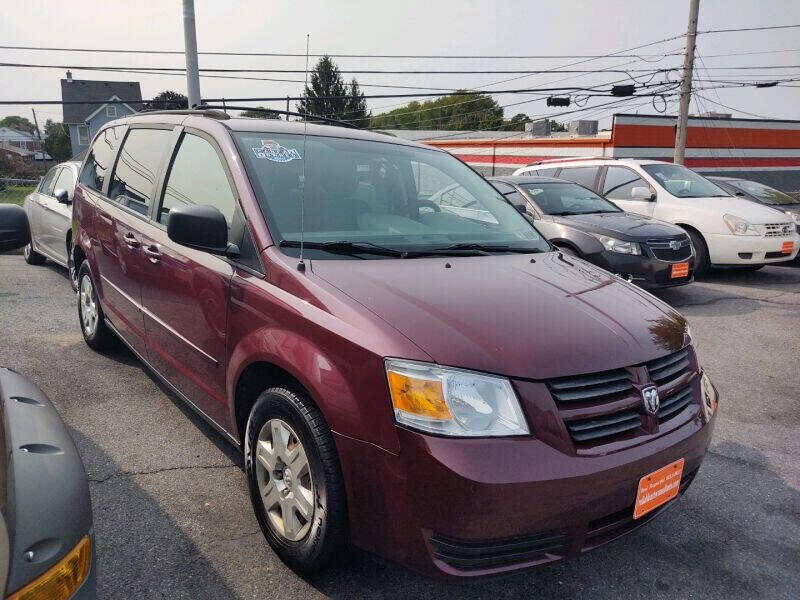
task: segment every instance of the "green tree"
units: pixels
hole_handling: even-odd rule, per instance
[[[35,125],[31,121],[24,117],[16,116],[8,116],[0,120],[0,127],[8,127],[19,131],[23,131],[29,133],[35,133],[36,129]]]
[[[179,110],[188,108],[188,98],[184,95],[178,92],[168,90],[158,94],[150,101],[143,102],[143,110]]]
[[[63,123],[55,122],[51,119],[47,119],[44,130],[45,138],[42,145],[45,152],[51,156],[56,161],[64,161],[72,156],[72,152],[68,129]]]
[[[310,86],[305,85],[303,98],[296,106],[298,112],[347,121],[357,125],[369,123],[370,115],[367,110],[366,101],[355,78],[348,85],[344,83],[339,68],[331,58],[326,55],[319,60],[310,75]]]
[[[240,112],[240,117],[251,118],[268,119],[272,120],[279,119],[280,115],[276,113],[272,112],[264,112],[257,110],[248,110]],[[260,108],[262,109],[265,108],[260,106],[256,108]]]
[[[564,124],[557,122],[554,120],[550,120],[551,130],[551,132],[566,132],[568,129]]]
[[[422,102],[413,101],[405,106],[383,114],[372,116],[371,127],[376,128],[464,130],[473,130],[497,128],[503,126],[503,110],[490,95],[470,92],[463,90],[456,94]]]
[[[511,131],[524,131],[525,127],[525,123],[530,120],[527,115],[522,113],[518,113],[508,120],[504,126],[503,129]]]

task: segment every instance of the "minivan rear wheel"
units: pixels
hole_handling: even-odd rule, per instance
[[[23,249],[23,256],[27,264],[34,265],[41,265],[45,263],[46,259],[45,257],[34,250],[32,246],[32,243],[28,243]]]
[[[246,427],[244,455],[251,500],[258,522],[267,541],[279,557],[290,567],[301,574],[312,575],[329,566],[347,540],[345,496],[340,466],[331,433],[321,413],[303,392],[275,386],[263,392],[252,408]]]
[[[78,274],[79,289],[78,294],[78,310],[79,322],[84,339],[89,347],[96,351],[100,351],[108,348],[113,340],[113,334],[105,323],[104,314],[99,302],[94,281],[87,260],[81,264]]]

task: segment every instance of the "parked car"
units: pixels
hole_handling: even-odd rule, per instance
[[[581,185],[553,178],[522,176],[507,176],[488,179],[507,200],[533,219],[534,225],[548,240],[565,253],[583,258],[644,288],[656,288],[684,285],[693,281],[694,256],[688,235],[679,227],[652,218],[625,212],[614,204]]]
[[[25,198],[24,207],[30,224],[31,242],[22,249],[27,264],[40,265],[49,259],[68,269],[70,282],[73,288],[77,292],[77,274],[71,262],[72,235],[71,228],[71,206],[80,162],[68,161],[55,166],[48,171],[34,191]]]
[[[87,480],[79,455],[65,425],[45,394],[29,380],[12,370],[0,366],[0,439],[4,459],[0,471],[0,584],[7,600],[23,600],[42,598],[58,600],[95,598],[94,546],[91,505]],[[0,205],[0,252],[20,248],[29,241],[28,224],[23,209],[15,205]]]
[[[576,182],[596,191],[626,211],[656,218],[681,226],[691,238],[695,253],[695,277],[701,276],[712,266],[730,266],[757,270],[767,264],[793,260],[800,248],[800,236],[786,215],[766,206],[760,206],[740,198],[732,197],[726,191],[697,173],[681,165],[651,160],[598,158],[546,161],[517,169],[513,175],[535,175],[556,177]]]
[[[796,225],[798,232],[800,232],[800,201],[779,190],[756,181],[730,177],[711,176],[707,178],[732,195],[745,198],[752,201],[760,203],[784,212]]]
[[[658,299],[594,266],[559,253],[483,178],[447,152],[376,133],[308,123],[271,120],[231,118],[215,110],[154,112],[111,122],[97,134],[80,174],[74,202],[75,262],[79,269],[79,324],[88,346],[100,350],[117,336],[163,381],[243,452],[253,509],[266,539],[286,564],[303,573],[320,570],[338,555],[346,541],[429,574],[462,577],[508,572],[577,555],[617,537],[649,519],[686,489],[697,473],[712,435],[717,394],[698,362],[684,317]],[[438,191],[457,183],[462,205],[480,212],[480,219],[446,210]]]

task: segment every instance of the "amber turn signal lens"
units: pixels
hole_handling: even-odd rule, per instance
[[[59,562],[33,581],[17,591],[7,596],[6,600],[67,600],[77,591],[88,575],[91,567],[91,540],[87,535]]]
[[[387,371],[390,391],[394,408],[411,414],[432,419],[449,420],[452,416],[444,398],[443,387],[441,381],[417,378],[391,371]]]

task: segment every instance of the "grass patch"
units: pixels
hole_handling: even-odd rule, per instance
[[[34,190],[36,186],[16,186],[10,185],[0,190],[0,203],[6,203],[22,205],[26,196]]]

